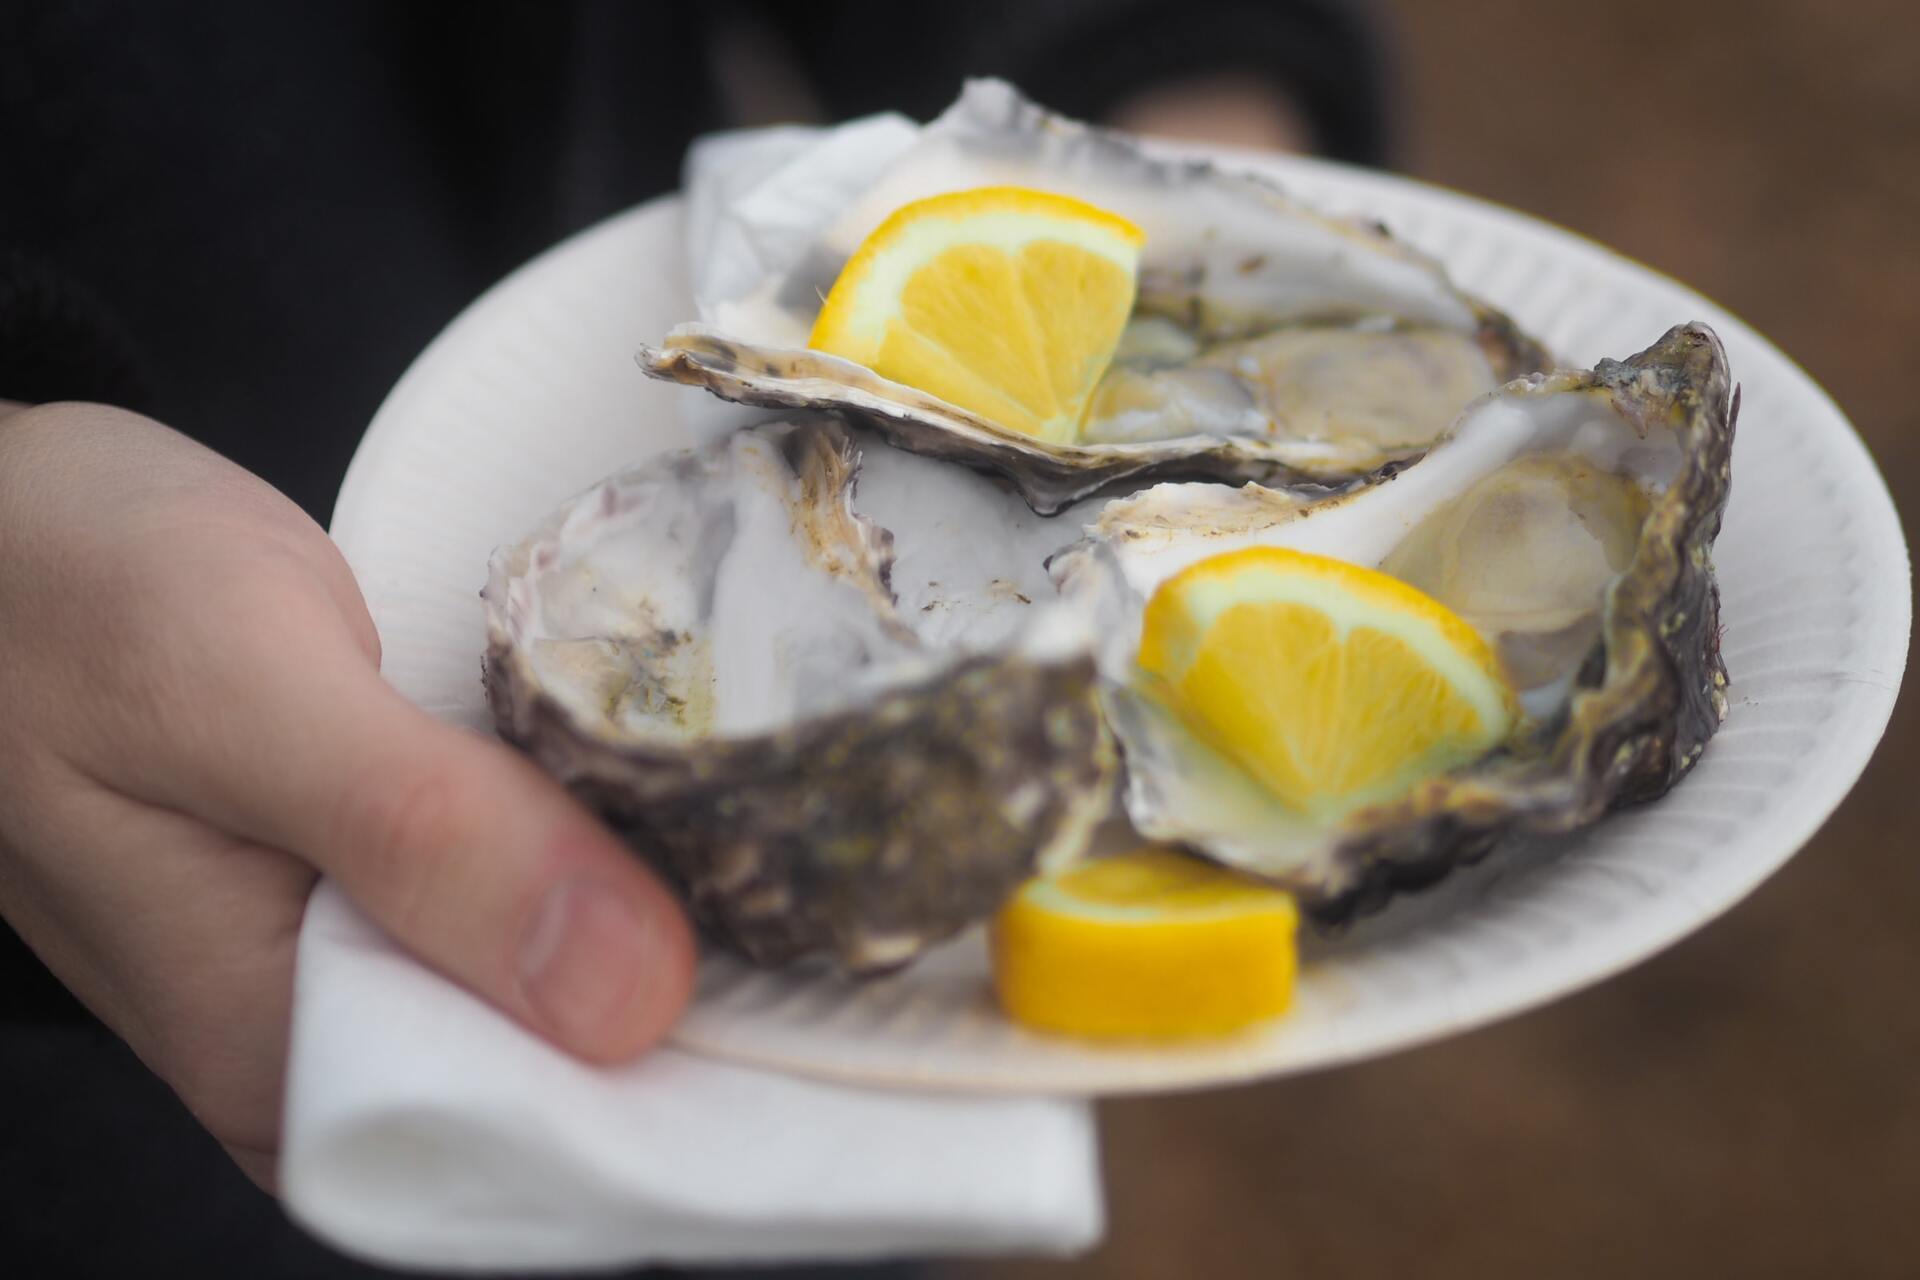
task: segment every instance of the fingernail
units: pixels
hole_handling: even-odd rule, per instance
[[[553,886],[523,936],[518,967],[524,992],[536,1015],[565,1047],[588,1050],[619,1040],[619,1022],[630,1015],[635,988],[656,965],[659,943],[657,931],[606,884],[589,879],[570,879]]]

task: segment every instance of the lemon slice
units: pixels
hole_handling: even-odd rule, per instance
[[[1257,779],[1291,811],[1321,819],[1398,795],[1423,776],[1459,766],[1485,753],[1509,734],[1516,717],[1515,701],[1493,651],[1470,625],[1429,596],[1383,573],[1329,558],[1279,548],[1252,548],[1204,559],[1160,585],[1145,610],[1139,660],[1149,687],[1206,743]]]
[[[1225,1033],[1284,1012],[1291,1000],[1296,966],[1297,910],[1289,895],[1257,881],[1173,851],[1149,848],[1080,865],[1060,875],[1028,882],[1001,911],[993,926],[993,971],[997,995],[1008,1017],[1038,1029],[1081,1036],[1170,1038]]]
[[[1123,218],[1070,197],[1016,187],[987,187],[930,197],[899,208],[871,234],[849,260],[826,298],[809,340],[810,347],[845,358],[1016,431],[1058,444],[1074,440],[1086,403],[1110,361],[1132,309],[1143,232]]]

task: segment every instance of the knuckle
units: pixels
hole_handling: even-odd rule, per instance
[[[434,903],[454,840],[458,812],[455,782],[442,770],[424,767],[386,775],[366,774],[343,795],[336,843],[343,865],[341,870],[357,883],[349,887],[385,918],[384,923],[406,937],[416,930]]]

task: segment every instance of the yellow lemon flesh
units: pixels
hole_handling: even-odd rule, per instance
[[[1121,217],[1069,197],[1017,187],[990,187],[930,197],[899,208],[868,237],[843,268],[817,317],[808,346],[864,365],[886,378],[918,389],[1009,428],[1056,444],[1074,441],[1085,406],[1111,359],[1133,306],[1143,232]]]
[[[1226,1033],[1285,1012],[1293,994],[1298,914],[1290,896],[1265,884],[1176,852],[1149,848],[1080,865],[1060,875],[1029,881],[1001,911],[993,925],[993,972],[997,996],[1008,1017],[1036,1029],[1087,1037],[1174,1038]]]
[[[1333,818],[1360,805],[1393,799],[1423,777],[1476,759],[1508,736],[1516,717],[1515,702],[1493,651],[1469,624],[1427,595],[1385,574],[1333,559],[1279,548],[1251,548],[1202,560],[1160,585],[1145,610],[1139,660],[1149,691],[1171,708],[1202,741],[1252,775],[1288,809],[1313,818]]]

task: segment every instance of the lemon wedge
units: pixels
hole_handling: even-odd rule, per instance
[[[1000,912],[993,925],[993,973],[997,996],[1008,1017],[1036,1029],[1088,1037],[1174,1038],[1226,1033],[1284,1012],[1291,1000],[1296,969],[1297,910],[1290,896],[1258,881],[1170,850],[1152,847],[1083,864],[1060,875],[1029,881]]]
[[[988,187],[939,195],[904,205],[871,233],[847,263],[827,297],[810,336],[809,347],[840,356],[1018,432],[1058,444],[1073,441],[1091,394],[1110,361],[1133,306],[1143,232],[1115,214],[1066,196],[1016,187]]]
[[[1149,691],[1170,707],[1200,739],[1253,776],[1291,811],[1321,819],[1399,795],[1421,777],[1466,763],[1494,747],[1510,732],[1517,715],[1515,700],[1491,648],[1467,622],[1424,593],[1386,574],[1330,558],[1280,548],[1251,548],[1204,559],[1161,584],[1146,606],[1138,660]]]

